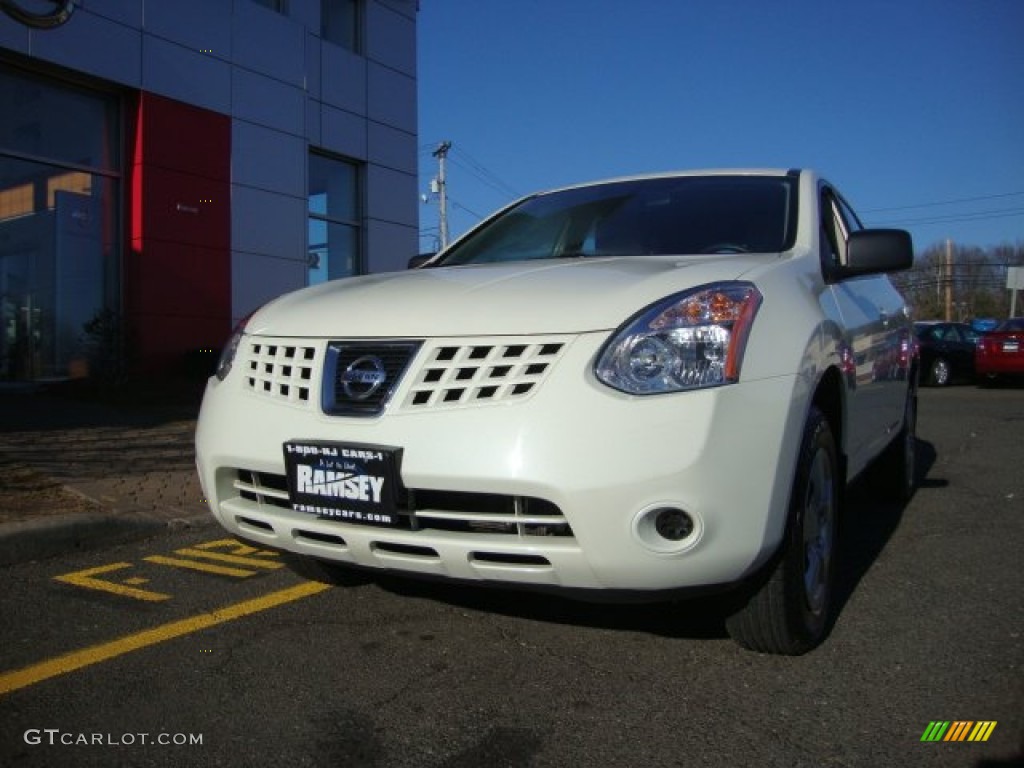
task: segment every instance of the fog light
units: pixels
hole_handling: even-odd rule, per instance
[[[691,551],[699,545],[705,533],[705,523],[698,512],[683,511],[685,502],[674,499],[663,499],[640,510],[633,519],[632,526],[634,538],[643,546],[654,553],[665,555],[678,555]]]
[[[663,538],[670,541],[680,541],[688,537],[693,533],[694,527],[693,519],[683,510],[676,508],[663,508],[655,511],[655,531]]]

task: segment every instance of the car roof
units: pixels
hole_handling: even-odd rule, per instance
[[[777,178],[784,178],[790,176],[797,176],[814,172],[806,169],[754,168],[711,168],[707,169],[682,170],[630,175],[586,181],[548,189],[535,193],[538,195],[616,183],[659,179],[742,176]]]

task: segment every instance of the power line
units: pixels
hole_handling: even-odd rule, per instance
[[[448,201],[452,206],[461,210],[475,217],[476,219],[481,220],[486,217],[466,207],[453,199],[449,195]]]
[[[910,205],[885,207],[861,210],[862,214],[881,212],[907,210],[942,206],[970,202],[974,202],[1019,196],[1024,195],[1024,192],[1009,192],[980,196],[954,199],[943,201]]]
[[[505,186],[501,183],[480,173],[472,166],[464,162],[457,156],[451,158],[451,162],[471,175],[481,183],[500,194],[504,199],[510,196],[519,197],[511,192],[509,188]]]
[[[1014,208],[958,214],[951,214],[919,218],[887,220],[878,223],[884,225],[925,225],[977,221],[1018,216],[1024,215],[1024,207]]]
[[[455,149],[453,161],[459,164],[482,181],[498,191],[515,198],[522,197],[522,193],[503,180],[496,174],[477,160],[458,144]]]

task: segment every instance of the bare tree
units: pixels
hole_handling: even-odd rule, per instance
[[[1008,244],[986,249],[973,246],[953,246],[948,256],[946,243],[939,243],[928,247],[918,256],[912,269],[894,276],[894,281],[913,309],[916,319],[945,319],[948,310],[952,320],[967,321],[981,317],[1005,317],[1009,311],[1009,293],[1006,289],[1007,267],[1024,265],[1024,244],[1013,246]],[[947,286],[949,299],[947,304]]]

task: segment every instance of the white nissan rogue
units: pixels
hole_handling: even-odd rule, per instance
[[[468,582],[555,589],[574,596],[676,598],[691,591],[727,590],[729,633],[743,646],[763,652],[799,654],[819,644],[830,628],[841,500],[846,484],[885,453],[880,479],[897,499],[908,499],[914,487],[917,357],[908,310],[885,273],[912,265],[911,237],[903,231],[866,229],[834,187],[810,171],[729,170],[624,178],[532,195],[508,207],[411,271],[337,280],[282,296],[258,310],[235,331],[207,388],[196,433],[199,475],[213,515],[232,535],[283,552],[302,575],[341,584],[361,570],[380,569]]]

